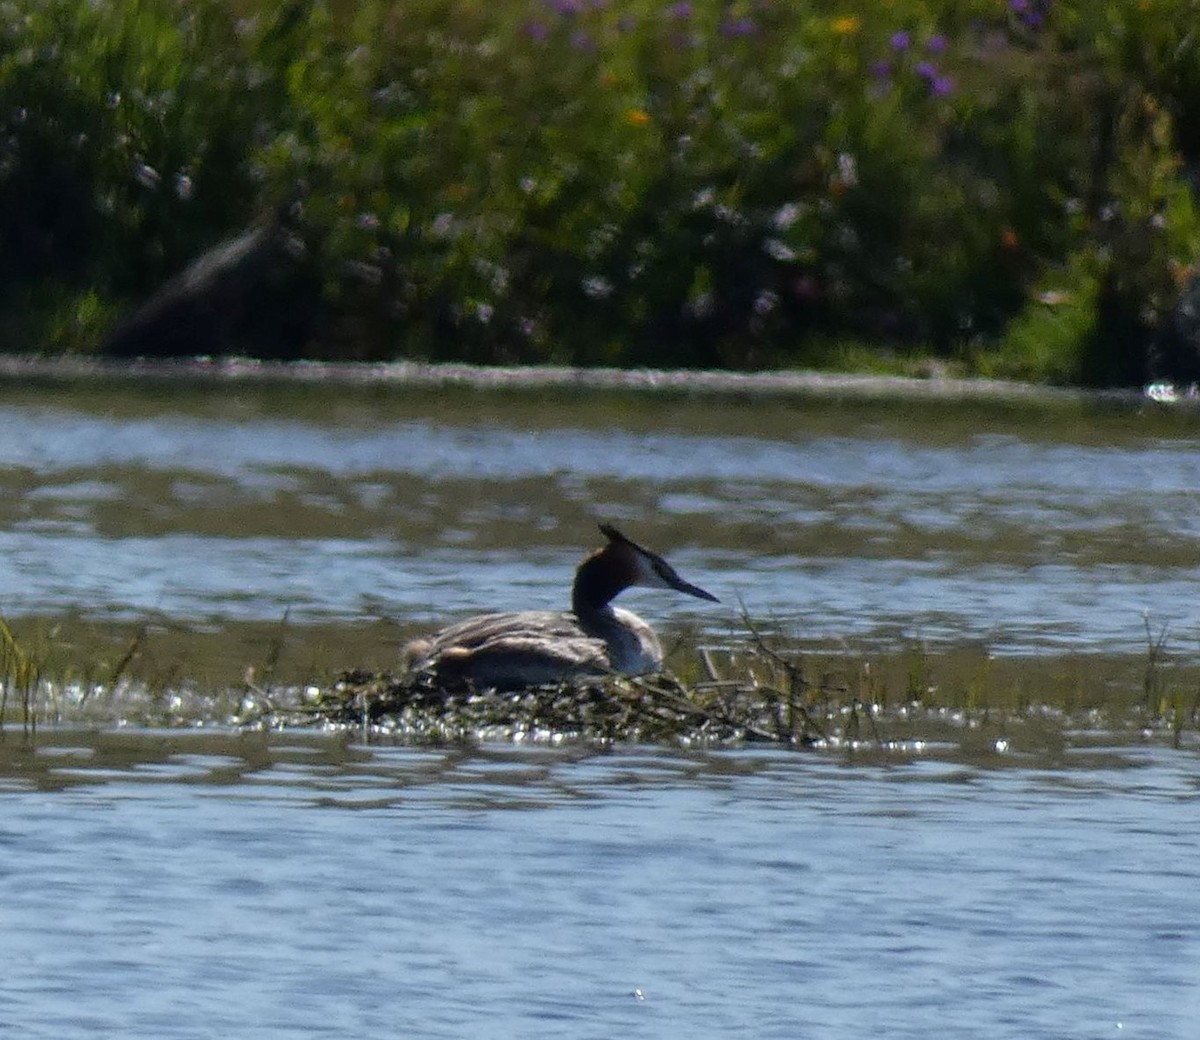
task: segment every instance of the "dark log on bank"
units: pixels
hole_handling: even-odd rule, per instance
[[[253,228],[206,251],[167,283],[115,331],[102,346],[101,353],[111,357],[168,357],[241,354],[264,358],[296,357],[304,355],[304,345],[313,335],[319,319],[320,283],[301,238],[276,221]]]

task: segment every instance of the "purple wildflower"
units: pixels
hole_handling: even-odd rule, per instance
[[[728,37],[745,37],[755,35],[758,30],[756,23],[750,18],[743,17],[735,19],[730,19],[723,22],[721,28],[722,34]]]
[[[939,33],[930,37],[926,45],[927,51],[931,54],[941,54],[947,49],[948,41],[946,36]]]
[[[677,20],[687,20],[691,18],[693,14],[693,5],[685,0],[681,0],[681,2],[676,3],[671,6],[668,11],[669,16]]]
[[[549,6],[560,15],[564,17],[569,17],[579,14],[582,10],[583,5],[581,0],[548,0]]]
[[[525,31],[530,38],[536,42],[543,42],[548,38],[549,30],[547,26],[542,22],[534,20],[527,23]]]
[[[590,35],[583,31],[578,31],[572,36],[571,45],[575,50],[587,53],[594,53],[597,49],[596,43]]]
[[[937,69],[929,62],[924,61],[917,63],[914,67],[914,72],[921,78],[931,81],[937,76]]]
[[[1027,28],[1037,29],[1044,23],[1051,5],[1049,0],[1009,0],[1009,8]]]
[[[891,36],[890,41],[890,45],[893,50],[900,52],[907,50],[910,45],[911,40],[910,35],[907,31],[898,31]]]
[[[869,71],[873,77],[880,80],[886,80],[891,76],[892,68],[890,62],[880,61],[870,64]]]
[[[954,81],[952,77],[947,75],[940,75],[933,78],[930,84],[930,89],[932,94],[937,97],[945,97],[953,93],[954,87]]]

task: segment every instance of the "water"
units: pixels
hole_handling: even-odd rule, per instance
[[[990,768],[938,755],[873,763],[843,757],[740,751],[700,755],[648,749],[610,753],[496,748],[472,752],[369,746],[327,736],[45,732],[32,747],[11,733],[0,747],[0,932],[4,937],[0,1029],[21,1038],[128,1037],[783,1037],[1190,1038],[1200,1010],[1200,926],[1194,906],[1199,876],[1196,750],[1085,748],[1056,765],[1025,758]]]
[[[1145,650],[1144,614],[1194,634],[1200,554],[1200,457],[1196,424],[1185,417],[1081,409],[1028,411],[899,402],[893,405],[834,402],[360,388],[250,387],[218,383],[195,387],[3,387],[0,395],[0,610],[8,617],[61,614],[202,626],[269,621],[357,626],[375,617],[418,628],[484,608],[563,606],[575,563],[598,539],[594,523],[605,518],[670,557],[683,574],[722,597],[723,609],[662,593],[636,592],[628,603],[658,622],[689,624],[718,637],[740,630],[738,607],[822,645],[984,644],[997,654]]]
[[[1185,726],[1178,747],[1024,721],[890,749],[812,752],[492,747],[438,750],[361,742],[361,735],[134,729],[54,726],[0,732],[0,1032],[34,1040],[82,1037],[773,1037],[1188,1038],[1200,1011],[1195,726]],[[1146,615],[1194,642],[1200,452],[1189,417],[1081,407],[1041,410],[804,400],[260,386],[0,383],[0,614],[41,631],[51,667],[103,677],[131,646],[150,690],[215,689],[263,656],[264,631],[298,673],[328,676],[331,663],[386,667],[406,632],[482,607],[557,607],[600,518],[624,526],[726,602],[722,608],[640,590],[628,602],[664,627],[691,626],[714,641],[742,638],[738,608],[819,648],[937,646],[969,656],[965,689],[989,652],[1022,669],[1025,654],[1066,675],[1064,701],[1112,680],[1116,660],[1141,683]]]

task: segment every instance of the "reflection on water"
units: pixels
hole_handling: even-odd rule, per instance
[[[332,737],[61,732],[25,744],[11,731],[0,745],[0,932],[6,939],[0,1017],[11,1034],[34,1038],[247,1036],[606,1037],[984,1036],[991,1038],[1190,1037],[1200,1006],[1200,927],[1191,908],[1199,879],[1195,750],[1093,748],[1054,768],[1029,762],[991,768],[953,759],[897,757],[888,764],[788,753],[499,750],[477,753],[370,746]]]
[[[0,391],[0,609],[9,616],[79,610],[94,615],[212,623],[276,619],[287,609],[295,621],[353,621],[378,616],[423,623],[480,608],[562,606],[578,557],[595,542],[597,518],[623,524],[725,600],[816,642],[986,641],[1000,652],[1142,649],[1145,611],[1184,630],[1194,623],[1200,515],[1195,508],[1200,452],[1189,424],[1130,414],[966,411],[955,407],[706,399],[362,389],[215,387],[190,392],[179,388]],[[647,615],[692,622],[719,636],[736,624],[736,607],[718,610],[640,591],[638,605]]]

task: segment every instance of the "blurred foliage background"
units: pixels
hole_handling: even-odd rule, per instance
[[[235,0],[0,0],[0,350],[97,352],[121,319],[208,249],[265,227],[269,268],[237,315],[223,297],[209,353],[236,351],[264,356],[638,366],[936,368],[1057,382],[1120,384],[1200,378],[1200,0],[698,0],[670,3],[641,0],[340,0],[270,3]],[[148,338],[138,352],[171,351],[170,337]],[[210,256],[209,267],[230,266],[237,249]]]

